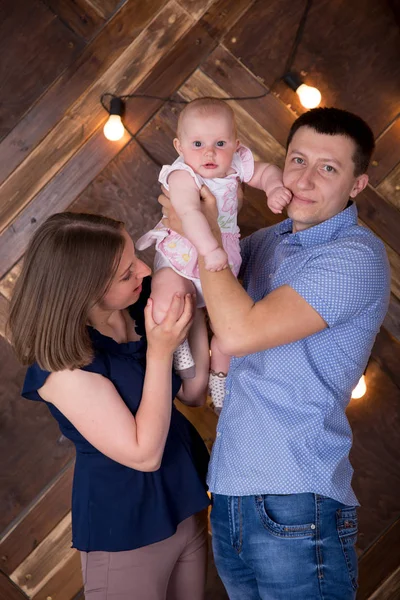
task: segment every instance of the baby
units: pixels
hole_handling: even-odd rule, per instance
[[[154,319],[158,322],[162,320],[175,292],[192,293],[196,289],[198,309],[205,306],[199,277],[198,254],[204,257],[205,268],[214,272],[229,267],[237,277],[241,262],[237,221],[238,203],[238,187],[242,181],[265,192],[268,198],[268,205],[272,212],[280,213],[291,200],[292,193],[283,186],[281,172],[278,167],[265,163],[254,161],[251,151],[240,144],[237,135],[234,113],[228,104],[216,98],[199,98],[189,103],[180,114],[174,146],[179,155],[173,164],[162,167],[159,180],[169,192],[172,205],[180,218],[185,237],[165,227],[161,219],[156,227],[138,240],[136,246],[140,251],[155,243],[156,253],[152,291],[154,302]],[[209,378],[209,388],[213,406],[218,415],[221,410],[225,393],[225,381],[229,366],[230,357],[222,353],[214,336],[211,341],[211,366]],[[213,235],[201,208],[199,191],[203,184],[207,185],[216,198],[219,216],[218,223],[221,230],[223,247],[222,249]],[[194,364],[187,341],[177,350],[174,357],[174,367],[182,377],[194,377]],[[208,354],[208,344],[202,351]],[[208,360],[202,360],[200,364],[208,364]]]

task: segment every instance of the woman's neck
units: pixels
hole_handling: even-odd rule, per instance
[[[135,323],[126,309],[122,310],[105,311],[99,307],[94,307],[89,315],[89,325],[90,325],[104,335],[113,339],[118,343],[125,343],[131,341],[136,341],[140,339],[135,330]]]

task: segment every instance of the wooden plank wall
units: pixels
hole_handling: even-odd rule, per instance
[[[0,0],[0,81],[2,101],[0,115],[0,331],[4,333],[8,305],[30,235],[49,215],[66,209],[104,213],[124,221],[135,239],[159,219],[157,178],[160,164],[174,160],[172,142],[181,105],[155,100],[133,99],[127,105],[126,120],[130,133],[117,143],[106,142],[101,130],[107,116],[100,103],[101,93],[128,94],[134,91],[188,100],[201,95],[228,96],[259,95],[274,85],[273,91],[261,99],[233,102],[241,138],[259,158],[283,165],[285,140],[292,121],[303,111],[295,95],[279,80],[306,1],[262,0],[87,0]],[[367,373],[368,391],[364,398],[350,403],[348,414],[354,433],[352,460],[355,471],[354,486],[362,504],[360,511],[360,599],[368,598],[383,584],[382,598],[397,597],[399,556],[393,551],[393,524],[400,515],[399,439],[400,279],[400,128],[398,95],[400,39],[394,2],[335,3],[323,0],[313,4],[294,67],[322,91],[324,104],[342,107],[362,115],[372,126],[378,142],[370,172],[370,184],[358,201],[360,220],[385,242],[392,268],[392,294],[389,312],[375,345]],[[78,554],[70,550],[70,492],[74,449],[59,433],[45,407],[19,400],[23,373],[5,340],[0,338],[1,389],[0,404],[0,449],[2,453],[0,519],[0,598],[72,600],[81,590]],[[248,189],[240,221],[243,236],[278,220],[267,211],[262,193]],[[208,408],[193,410],[185,409],[210,448],[214,439],[216,419]],[[220,598],[215,582],[209,584],[208,598]],[[151,249],[143,257],[152,261]]]

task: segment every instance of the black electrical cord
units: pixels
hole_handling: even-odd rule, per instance
[[[262,99],[271,93],[279,81],[280,81],[290,72],[300,43],[302,39],[308,15],[312,5],[313,0],[306,0],[306,4],[301,18],[298,27],[296,34],[290,53],[286,62],[284,75],[277,77],[272,84],[269,89],[267,89],[261,94],[253,96],[229,97],[217,98],[224,101],[237,101]],[[164,97],[148,94],[135,93],[118,96],[109,92],[102,94],[100,101],[103,107],[110,114],[110,109],[106,105],[104,101],[105,97],[110,97],[112,99],[118,98],[122,101],[133,98],[141,98],[158,100],[164,102],[169,102],[177,104],[188,104],[187,100],[172,99],[171,97]],[[128,129],[126,130],[134,137]]]

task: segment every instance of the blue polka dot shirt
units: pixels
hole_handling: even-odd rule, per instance
[[[218,494],[238,496],[264,494],[318,493],[348,505],[359,504],[351,486],[353,470],[348,457],[353,437],[345,412],[353,389],[364,371],[375,339],[388,307],[390,292],[390,271],[384,245],[371,231],[357,224],[357,209],[353,202],[343,211],[325,222],[300,232],[292,233],[292,221],[288,219],[272,227],[257,231],[242,242],[242,275],[244,288],[256,303],[281,285],[289,285],[319,313],[327,324],[327,328],[302,340],[231,360],[223,409],[219,421],[209,469],[208,484],[211,491]]]

